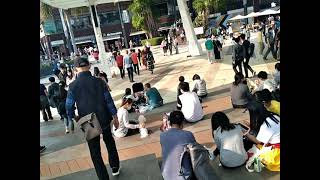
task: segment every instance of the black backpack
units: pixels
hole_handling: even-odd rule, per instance
[[[250,43],[249,48],[249,56],[252,57],[254,53],[254,49],[255,47],[254,43]]]

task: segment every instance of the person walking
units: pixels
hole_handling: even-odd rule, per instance
[[[50,108],[49,104],[48,97],[47,98],[48,93],[45,86],[43,85],[45,84],[40,84],[40,109],[42,113],[42,116],[44,121],[48,121],[48,116],[50,120],[54,120],[53,119]]]
[[[234,72],[237,73],[240,71],[241,74],[242,72],[242,64],[244,57],[244,52],[243,47],[244,46],[240,45],[240,39],[241,38],[237,37],[235,38],[234,39],[235,43],[236,43],[233,47],[233,53],[232,58],[233,62],[232,60],[233,68]],[[239,71],[235,68],[238,67],[239,69]]]
[[[163,53],[165,57],[167,54],[167,46],[166,39],[164,39],[163,41],[162,39],[161,45],[160,45],[163,50]]]
[[[139,75],[140,74],[139,71],[138,56],[138,55],[135,51],[135,49],[131,49],[131,58],[133,62],[133,65],[135,74]]]
[[[171,38],[170,34],[168,34],[167,42],[167,46],[169,50],[170,54],[171,56],[172,54],[172,43],[173,45],[172,40],[172,36]]]
[[[244,37],[246,37],[245,34],[241,34],[240,36],[240,40],[241,40],[244,51],[244,60],[243,62],[245,74],[245,78],[248,78],[248,70],[250,70],[254,77],[256,73],[249,64],[250,56],[250,42]]]
[[[259,27],[257,34],[257,43],[259,47],[259,54],[261,58],[263,55],[263,51],[265,47],[263,40],[263,34],[262,29],[263,31],[262,27]]]
[[[125,52],[126,53],[123,59],[123,67],[127,69],[128,75],[130,82],[134,82],[133,77],[133,62],[127,49]]]
[[[48,96],[50,105],[52,108],[56,108],[57,106],[57,97],[59,93],[59,84],[55,82],[55,78],[54,77],[50,77],[49,80],[51,84],[48,88]],[[61,117],[61,120],[63,120],[63,117]]]
[[[268,56],[271,50],[272,54],[272,55],[274,59],[277,59],[275,49],[274,50],[275,44],[276,36],[278,29],[275,28],[274,23],[273,21],[272,26],[272,28],[271,26],[268,30],[267,37],[267,42],[268,48],[265,54],[263,59],[266,60],[267,60],[267,56]]]
[[[138,54],[137,52],[138,57],[137,55],[138,58],[139,64],[141,66],[142,53],[140,49],[138,47]]]
[[[173,43],[175,48],[176,54],[179,54],[178,46],[178,42],[177,35],[174,39]]]
[[[117,65],[119,69],[120,73],[122,79],[124,79],[125,73],[123,67],[124,69],[123,64],[123,56],[119,53],[121,52],[118,52],[116,58]]]
[[[214,36],[213,34],[213,40],[212,38],[214,47],[214,52],[215,60],[220,60],[221,58],[220,51],[222,51],[222,45],[220,41],[218,40],[218,36]]]
[[[213,61],[212,62],[213,55],[213,51],[214,47],[212,39],[211,40],[210,36],[208,36],[206,42],[205,41],[205,45],[207,52],[208,60],[212,65]]]
[[[66,134],[70,132],[70,130],[73,134],[74,130],[74,125],[73,120],[72,118],[68,118],[66,111],[65,104],[66,104],[67,92],[65,89],[66,83],[64,81],[60,81],[59,84],[59,93],[57,99],[57,107],[58,113],[59,113],[62,118],[63,116],[65,127],[65,132]],[[75,107],[74,108],[75,110]]]
[[[115,176],[120,174],[120,167],[119,158],[115,142],[111,132],[111,128],[110,125],[112,120],[115,127],[118,128],[117,110],[115,106],[112,98],[104,83],[101,79],[93,77],[90,71],[90,65],[88,59],[84,57],[75,59],[75,66],[79,74],[77,79],[71,83],[68,92],[66,102],[66,109],[68,118],[74,118],[75,114],[74,110],[74,106],[76,103],[79,116],[75,118],[77,122],[81,118],[91,113],[95,113],[102,129],[102,136],[107,148],[108,152],[108,156],[109,164],[112,170],[112,175]],[[87,142],[89,149],[91,158],[97,175],[100,180],[109,180],[109,175],[101,155],[100,136],[97,136]]]
[[[150,70],[152,75],[153,74],[154,64],[155,60],[154,62],[154,57],[152,52],[151,52],[150,48],[147,48],[146,51],[146,59],[149,72]]]

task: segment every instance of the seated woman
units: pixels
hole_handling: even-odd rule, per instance
[[[164,132],[160,132],[160,142],[162,150],[162,163],[161,172],[164,180],[184,180],[188,177],[180,176],[179,173],[180,167],[182,166],[186,173],[184,174],[192,174],[192,167],[191,160],[189,155],[184,156],[180,166],[180,157],[184,149],[184,145],[190,143],[195,143],[196,141],[192,133],[193,132],[183,130],[183,122],[185,119],[183,113],[180,111],[174,111],[170,113],[169,118],[171,128]]]
[[[214,152],[214,156],[220,155],[220,160],[222,167],[233,168],[241,166],[245,163],[248,158],[246,151],[244,147],[243,138],[244,135],[249,132],[249,126],[247,130],[242,128],[240,124],[231,124],[227,116],[222,112],[217,112],[212,115],[211,122],[214,140],[217,146],[216,150]]]
[[[197,93],[197,94],[199,98],[200,102],[202,102],[202,98],[205,98],[207,95],[207,91],[206,84],[205,80],[199,78],[201,77],[197,74],[195,74],[192,79],[194,79],[192,80],[196,82],[195,83],[194,87],[192,91]]]
[[[128,136],[139,133],[139,128],[145,128],[145,124],[137,124],[137,122],[130,123],[129,121],[128,114],[128,109],[129,111],[132,107],[133,100],[129,98],[130,99],[125,99],[122,103],[121,107],[118,110],[117,114],[119,123],[119,128],[118,126],[117,130],[113,124],[113,135],[119,138],[123,137]]]
[[[247,85],[246,83],[245,85],[245,79],[243,74],[239,72],[235,74],[234,78],[235,80],[231,86],[231,99],[233,107],[234,108],[245,108],[252,97],[252,96]]]
[[[258,146],[258,149],[262,145],[268,146],[272,146],[272,149],[258,156],[263,159],[262,161],[266,166],[266,168],[272,171],[280,171],[280,117],[274,113],[270,112],[260,103],[256,103],[251,105],[249,105],[248,108],[250,116],[250,126],[254,127],[258,132],[256,136],[250,133],[246,135],[248,139]]]
[[[258,91],[256,94],[256,96],[257,100],[263,104],[267,110],[280,116],[280,102],[277,101],[272,99],[272,93],[267,89],[263,89],[262,91]]]
[[[130,88],[126,88],[125,91],[125,93],[123,97],[122,96],[122,101],[125,101],[127,99],[132,99],[133,101],[132,108],[129,110],[127,111],[130,113],[136,111],[134,110],[138,108],[137,104],[138,106],[137,102],[139,99],[139,97],[136,97],[134,93],[133,95]]]

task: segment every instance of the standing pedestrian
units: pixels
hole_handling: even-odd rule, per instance
[[[213,61],[212,62],[213,55],[213,51],[214,47],[212,39],[211,40],[210,36],[208,36],[206,42],[205,41],[205,45],[207,52],[208,60],[212,65]]]
[[[215,60],[220,60],[221,58],[220,52],[222,51],[222,45],[220,41],[218,40],[218,36],[214,36],[213,34],[213,40],[214,52]]]
[[[229,24],[228,31],[229,35],[232,40],[233,37],[233,32],[231,24]]]
[[[130,50],[133,49],[133,43],[131,39],[129,42]]]
[[[245,34],[241,34],[240,36],[240,40],[241,40],[244,52],[244,62],[243,62],[245,74],[245,78],[248,78],[248,70],[250,70],[254,77],[256,73],[249,64],[250,56],[250,45],[251,45],[249,41],[245,39]]]
[[[267,44],[268,48],[265,54],[263,59],[266,60],[267,60],[267,57],[270,52],[270,50],[274,59],[277,59],[275,49],[274,51],[276,36],[278,29],[276,29],[274,25],[274,20],[272,23],[272,28],[271,26],[268,30],[267,37]]]
[[[124,79],[125,73],[124,69],[122,68],[124,68],[123,65],[123,56],[119,53],[121,52],[118,52],[116,58],[116,62],[120,72],[121,78]]]
[[[167,42],[167,46],[169,50],[170,54],[171,56],[172,54],[172,39],[169,33],[168,35]]]
[[[123,59],[123,67],[127,69],[128,75],[128,79],[129,77],[130,82],[134,82],[133,77],[133,62],[128,51],[129,50],[125,50],[125,55]]]
[[[58,76],[58,78],[61,82],[62,81],[66,82],[67,74],[67,66],[65,64],[61,63],[59,67],[60,68],[60,72]]]
[[[67,90],[66,92],[65,87],[66,85],[64,81],[60,81],[59,84],[59,94],[57,98],[57,107],[58,113],[59,113],[62,118],[63,116],[65,127],[65,132],[66,134],[70,132],[70,130],[73,134],[74,130],[74,126],[73,119],[68,117],[66,111],[65,104],[66,106]],[[73,107],[74,109],[76,108],[74,107]]]
[[[141,62],[142,54],[140,48],[138,48],[138,54],[137,52],[139,64],[141,67]]]
[[[146,60],[147,56],[147,49],[148,49],[145,45],[141,53],[142,55],[142,63],[145,67],[147,70],[147,58]]]
[[[243,47],[244,46],[240,45],[240,38],[238,37],[234,38],[233,38],[236,44],[234,45],[233,46],[233,51],[232,58],[233,62],[232,60],[233,68],[234,72],[237,73],[240,71],[241,74],[242,72],[242,64],[244,57],[244,52]],[[238,67],[239,69],[239,71],[235,68]]]
[[[57,100],[59,92],[59,84],[55,82],[55,78],[54,77],[50,77],[49,80],[51,84],[48,88],[48,96],[50,105],[52,108],[56,108],[57,106]],[[61,120],[63,120],[63,117],[61,117]]]
[[[257,41],[259,48],[259,54],[261,58],[263,55],[263,51],[265,47],[263,40],[263,36],[262,29],[263,31],[262,27],[259,27],[257,34]]]
[[[42,113],[42,116],[44,121],[48,121],[48,116],[50,120],[53,120],[48,99],[48,93],[45,86],[42,84],[40,84],[40,109]]]
[[[176,54],[179,54],[178,47],[178,39],[176,35],[173,42],[175,48]]]
[[[149,72],[150,70],[152,75],[153,74],[154,64],[155,62],[153,54],[150,49],[151,48],[146,48],[146,60]]]
[[[109,164],[112,169],[112,175],[115,176],[120,174],[120,167],[119,158],[115,142],[112,135],[110,125],[112,120],[115,127],[118,128],[117,110],[115,106],[112,98],[104,83],[101,79],[93,77],[90,71],[90,65],[88,59],[84,57],[75,59],[75,66],[79,74],[77,79],[72,83],[70,85],[66,101],[66,107],[68,118],[73,118],[75,113],[74,112],[74,106],[76,103],[79,116],[80,117],[76,117],[77,122],[81,118],[91,113],[95,113],[100,124],[102,131],[102,136],[107,148],[108,152],[108,156]],[[100,136],[97,136],[87,142],[90,151],[90,155],[97,175],[100,180],[109,180],[108,172],[105,165],[101,155]]]
[[[133,65],[135,74],[139,75],[140,74],[139,71],[138,59],[138,55],[135,51],[135,49],[131,49],[131,58],[133,62]]]
[[[163,50],[164,57],[165,56],[167,55],[167,46],[166,37],[163,41],[162,39],[161,45],[160,45]]]

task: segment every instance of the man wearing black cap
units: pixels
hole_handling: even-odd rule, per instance
[[[106,84],[102,80],[91,75],[90,69],[90,65],[88,59],[83,57],[80,57],[75,60],[75,67],[78,73],[78,78],[69,85],[69,89],[66,101],[66,108],[69,119],[74,117],[74,105],[76,102],[79,117],[75,119],[79,119],[91,113],[95,113],[96,114],[100,124],[103,131],[103,139],[107,147],[109,159],[109,163],[112,169],[112,176],[119,175],[120,169],[119,159],[117,150],[115,142],[112,136],[111,131],[110,124],[112,120],[116,128],[118,128],[117,110],[114,104],[112,97],[107,89]],[[93,162],[99,180],[108,180],[109,178],[107,170],[102,158],[101,154],[100,145],[100,136],[98,136],[88,141],[91,158]]]

